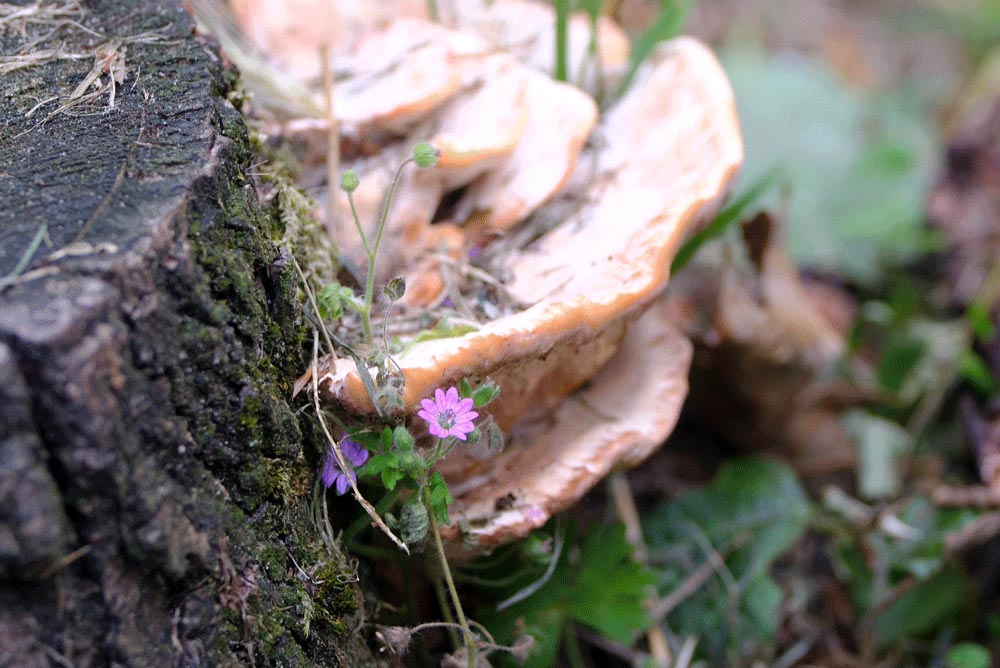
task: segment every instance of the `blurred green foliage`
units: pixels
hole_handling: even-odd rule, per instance
[[[781,617],[779,611],[784,594],[770,573],[774,561],[800,539],[809,524],[813,510],[793,471],[771,460],[751,458],[726,462],[706,488],[690,492],[647,513],[643,526],[650,550],[650,560],[658,576],[658,587],[663,595],[675,590],[700,565],[717,555],[724,560],[724,567],[668,615],[667,624],[674,633],[698,637],[700,650],[717,665],[736,665],[741,657],[756,653],[762,645],[772,643]]]
[[[973,601],[973,587],[961,567],[951,560],[946,550],[946,535],[959,529],[976,517],[976,512],[966,509],[941,509],[924,497],[910,498],[895,514],[885,516],[874,525],[859,529],[846,523],[829,528],[833,543],[832,555],[836,573],[849,587],[856,611],[862,619],[874,619],[878,646],[887,647],[945,626],[960,626],[965,623]]]
[[[513,640],[516,619],[524,620],[527,630],[536,640],[527,667],[545,668],[554,665],[566,624],[579,623],[588,626],[617,642],[630,645],[639,633],[649,626],[649,617],[643,603],[647,589],[656,579],[646,567],[632,560],[633,547],[625,540],[623,524],[607,527],[595,527],[586,532],[577,546],[562,551],[555,569],[545,585],[529,597],[490,617],[480,613],[501,642]],[[567,540],[572,545],[575,540],[575,528],[571,526]]]
[[[903,91],[878,95],[849,86],[824,62],[791,55],[767,55],[757,48],[733,46],[720,54],[735,90],[746,150],[742,184],[753,183],[769,170],[778,168],[784,187],[780,194],[772,194],[764,203],[786,212],[788,248],[798,263],[835,272],[860,283],[874,283],[883,264],[904,262],[936,246],[936,236],[924,229],[924,196],[939,145],[927,111]]]

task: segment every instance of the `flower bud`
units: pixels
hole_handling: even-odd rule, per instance
[[[434,166],[437,162],[440,156],[440,151],[432,145],[425,142],[416,145],[413,150],[413,159],[417,166],[422,169]]]
[[[401,298],[405,292],[406,284],[404,277],[395,277],[388,281],[384,288],[384,293],[391,301],[395,301]]]
[[[353,169],[349,169],[343,172],[340,185],[341,189],[348,193],[352,193],[359,185],[359,178]]]

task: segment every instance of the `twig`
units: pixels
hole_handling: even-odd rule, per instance
[[[945,546],[947,554],[952,557],[973,546],[985,543],[1000,534],[1000,512],[992,512],[975,518],[956,531],[945,534]]]
[[[674,589],[666,596],[655,602],[650,608],[650,615],[655,625],[661,623],[672,610],[691,596],[712,577],[716,570],[716,566],[708,560],[692,572]]]
[[[933,489],[932,496],[933,501],[939,506],[960,507],[972,507],[987,508],[1000,506],[1000,491],[986,486],[976,486],[960,487],[940,486]]]
[[[81,547],[66,555],[43,570],[38,576],[43,579],[47,578],[56,572],[64,568],[92,551],[92,546],[88,544]]]
[[[675,662],[672,668],[688,668],[693,657],[698,641],[696,636],[687,636],[684,641],[679,651]]]
[[[338,175],[340,158],[339,147],[339,125],[335,113],[334,84],[332,70],[330,63],[330,43],[324,43],[320,48],[321,66],[324,85],[327,128],[327,160],[326,164],[327,172],[328,198],[328,228],[334,239],[338,239],[340,231],[339,219],[337,215],[337,187],[339,182]]]
[[[633,547],[634,559],[641,564],[648,564],[648,551],[644,541],[638,512],[630,486],[624,472],[614,471],[608,479],[609,491],[618,514],[626,526],[625,537]],[[646,634],[651,654],[656,666],[664,668],[670,665],[673,661],[671,650],[665,634],[660,625],[662,617],[651,625]],[[647,611],[651,610],[657,596],[655,587],[651,586],[647,588],[645,604]]]

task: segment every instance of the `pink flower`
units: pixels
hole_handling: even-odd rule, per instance
[[[345,438],[340,445],[341,451],[345,458],[352,468],[345,473],[340,467],[332,447],[328,451],[327,457],[324,463],[322,474],[323,483],[328,488],[336,484],[336,494],[341,495],[345,494],[352,480],[356,483],[357,478],[354,469],[363,465],[369,459],[369,451],[362,446],[349,439]]]
[[[428,427],[431,434],[440,438],[452,436],[464,442],[467,436],[474,428],[472,421],[478,417],[478,413],[472,410],[474,403],[472,398],[459,399],[456,387],[451,387],[445,392],[439,388],[435,390],[434,400],[428,399],[421,400],[422,409],[416,414],[428,423]]]

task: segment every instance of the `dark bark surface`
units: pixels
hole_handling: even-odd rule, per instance
[[[0,75],[0,399],[0,666],[64,666],[365,665],[372,660],[357,634],[359,595],[344,559],[323,543],[309,507],[319,451],[289,399],[292,378],[304,369],[302,324],[288,255],[273,240],[282,234],[277,216],[261,210],[249,171],[252,151],[241,115],[225,100],[229,80],[215,51],[193,33],[193,22],[176,1],[98,0],[46,21],[22,21],[0,28],[0,55],[30,55],[57,48],[62,55]],[[113,40],[127,72],[111,107],[107,73],[71,108],[57,111],[93,67],[101,45]],[[30,253],[36,234],[44,242]]]

